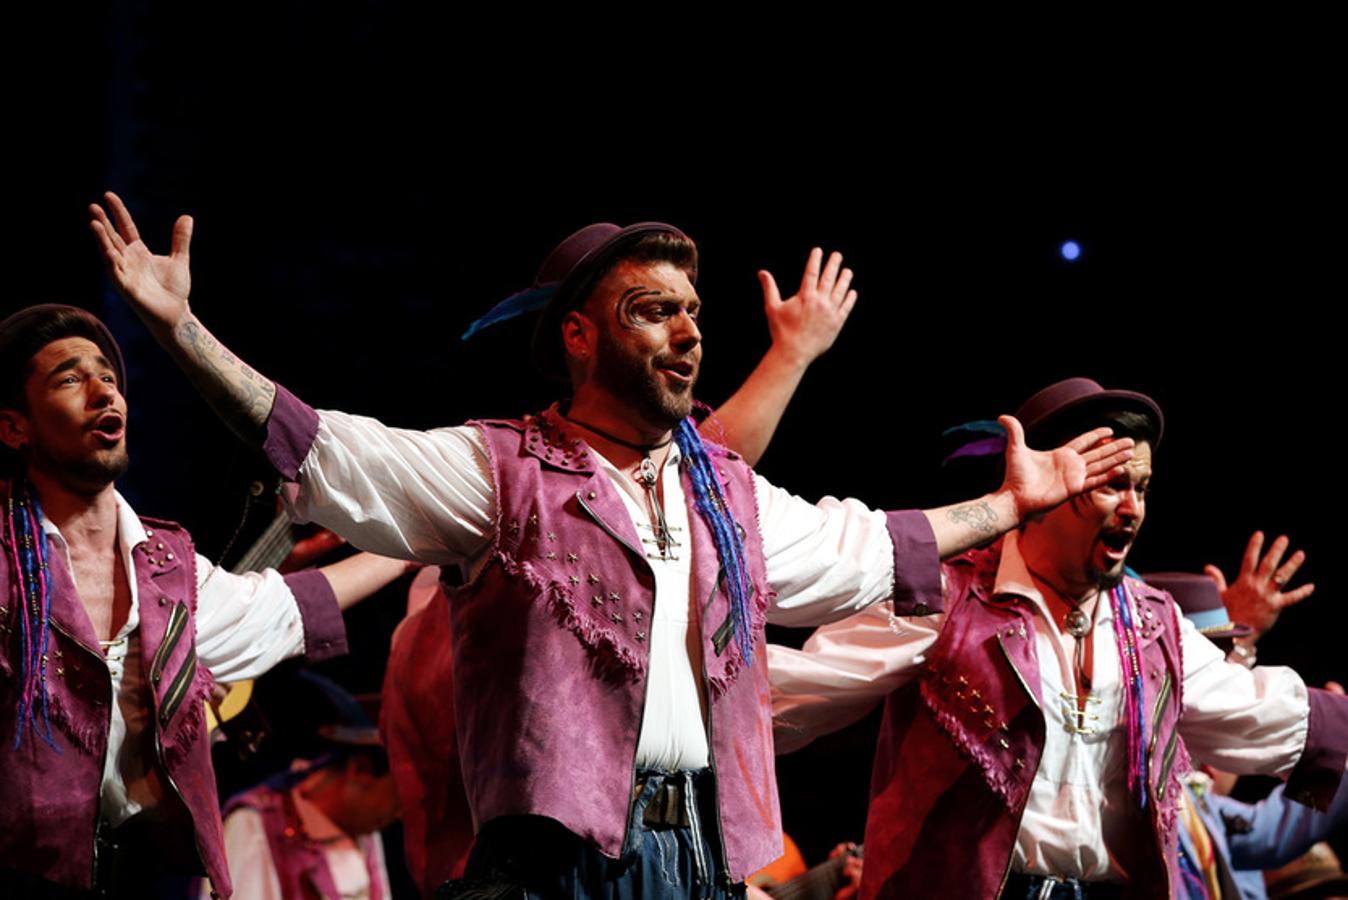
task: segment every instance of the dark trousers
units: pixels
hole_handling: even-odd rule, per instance
[[[11,869],[0,869],[0,898],[22,898],[26,900],[113,900],[117,898],[136,898],[140,900],[179,900],[194,895],[193,890],[200,876],[200,863],[179,840],[172,840],[162,823],[152,824],[146,816],[136,816],[116,828],[101,825],[96,836],[97,863],[94,888],[87,890],[60,885],[33,874]]]
[[[713,780],[708,773],[638,772],[637,789],[630,808],[627,840],[620,859],[609,859],[554,820],[536,816],[502,817],[487,823],[479,834],[464,878],[443,887],[438,897],[471,900],[478,898],[533,898],[540,900],[663,900],[677,898],[742,898],[743,884],[728,885],[720,845]]]
[[[1113,882],[1084,882],[1073,879],[1058,879],[1012,872],[1008,877],[1001,896],[1005,900],[1114,900],[1123,896],[1124,885]]]

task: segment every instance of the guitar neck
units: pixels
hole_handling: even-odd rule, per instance
[[[855,848],[817,865],[798,876],[784,883],[765,889],[766,893],[777,900],[830,900],[834,895],[847,881],[842,871],[849,857],[862,855],[860,845]]]
[[[276,567],[284,562],[296,543],[288,517],[283,513],[275,518],[243,556],[231,568],[231,573],[242,574]]]

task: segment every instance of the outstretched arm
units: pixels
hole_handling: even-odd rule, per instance
[[[148,249],[123,202],[110,191],[104,198],[113,218],[98,204],[90,205],[91,223],[117,287],[160,344],[166,349],[228,425],[249,443],[260,446],[276,392],[275,385],[237,358],[206,329],[190,310],[190,243],[194,224],[190,216],[182,216],[175,222],[169,255],[155,255]]]
[[[365,552],[361,552],[319,569],[328,580],[340,608],[344,611],[370,596],[405,574],[420,569],[420,564],[381,556]]]
[[[704,434],[736,451],[753,466],[760,460],[808,366],[832,345],[855,304],[858,293],[850,288],[853,272],[841,266],[842,254],[832,253],[824,266],[822,248],[812,249],[797,294],[783,301],[773,276],[765,270],[758,273],[764,296],[764,306],[773,345],[738,391],[701,426]]]
[[[1003,416],[998,419],[1007,430],[1006,473],[1003,483],[996,491],[972,501],[925,511],[936,538],[939,555],[944,559],[991,540],[1017,527],[1033,514],[1053,508],[1071,497],[1098,487],[1124,471],[1123,466],[1132,456],[1133,441],[1129,439],[1108,440],[1112,433],[1109,428],[1097,428],[1052,451],[1034,451],[1026,444],[1022,425],[1012,416]]]

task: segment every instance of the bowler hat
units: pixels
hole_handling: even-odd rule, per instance
[[[579,307],[593,289],[599,275],[621,251],[648,234],[668,233],[681,238],[686,237],[682,231],[668,223],[642,222],[623,227],[610,223],[595,223],[574,232],[555,247],[544,260],[534,280],[533,290],[552,290],[535,328],[532,344],[533,357],[536,364],[545,374],[564,379],[567,375],[562,344],[559,333],[562,320],[566,313]],[[696,282],[696,271],[689,275],[691,281]]]
[[[1025,401],[1015,413],[1033,444],[1035,434],[1047,428],[1065,414],[1081,415],[1095,409],[1102,411],[1127,410],[1141,413],[1155,423],[1156,435],[1152,448],[1159,444],[1164,428],[1164,416],[1158,404],[1146,394],[1122,390],[1107,390],[1094,380],[1081,377],[1076,377],[1057,382],[1042,389]]]
[[[92,338],[114,370],[119,391],[125,396],[127,390],[125,364],[120,348],[107,326],[95,315],[81,308],[63,304],[38,304],[19,310],[0,322],[0,371],[5,378],[23,370],[30,358],[43,348],[27,346],[34,331],[61,314],[71,314],[91,327]],[[9,391],[12,385],[0,385],[0,391]],[[15,354],[23,355],[22,359],[15,358]]]

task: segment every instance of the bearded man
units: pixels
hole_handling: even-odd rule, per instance
[[[1147,492],[1165,420],[1152,398],[1078,377],[1051,385],[1031,397],[1018,412],[1032,444],[1049,445],[1062,433],[1102,424],[1135,439],[1134,455],[1120,475],[1028,521],[990,547],[968,552],[945,565],[945,613],[919,620],[880,606],[816,631],[801,651],[770,647],[778,751],[786,752],[860,717],[883,698],[886,712],[873,770],[862,896],[887,898],[952,892],[975,897],[1158,897],[1183,886],[1176,858],[1176,804],[1190,755],[1232,771],[1287,776],[1287,796],[1324,806],[1334,797],[1348,754],[1348,702],[1307,686],[1291,669],[1235,666],[1180,613],[1167,593],[1124,574],[1126,559],[1145,517]]]
[[[695,244],[670,224],[591,225],[566,238],[545,260],[531,290],[544,301],[533,352],[541,370],[568,378],[572,397],[537,416],[417,433],[338,413],[316,412],[224,351],[188,309],[190,218],[178,220],[170,256],[152,256],[116,196],[107,196],[116,224],[96,205],[93,224],[117,284],[153,333],[238,431],[257,438],[281,473],[299,482],[298,510],[363,547],[465,570],[464,587],[450,587],[455,709],[465,783],[478,831],[469,878],[544,894],[636,896],[740,895],[744,877],[781,853],[762,634],[765,620],[797,625],[827,621],[891,595],[899,608],[919,615],[940,607],[939,556],[954,554],[1120,472],[1131,442],[1104,441],[1108,429],[1092,431],[1051,453],[1028,452],[1013,421],[1003,488],[973,502],[939,510],[879,514],[854,501],[807,503],[757,478],[738,455],[702,440],[688,416],[702,356]],[[813,297],[848,304],[850,275],[814,253],[798,297],[781,302],[770,277],[763,279],[769,302],[798,303]]]
[[[407,571],[404,563],[362,554],[323,569],[282,576],[273,570],[240,577],[217,568],[194,551],[191,536],[175,523],[139,517],[114,487],[128,467],[125,368],[120,348],[103,322],[80,308],[52,304],[29,307],[0,322],[0,494],[5,505],[0,542],[0,728],[0,894],[26,897],[155,896],[162,878],[205,874],[216,892],[229,895],[220,817],[202,705],[215,682],[255,678],[289,656],[320,660],[346,651],[341,610]]]

